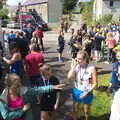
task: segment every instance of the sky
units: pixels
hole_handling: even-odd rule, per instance
[[[19,2],[23,2],[25,0],[7,0],[7,4],[10,5],[18,5]]]

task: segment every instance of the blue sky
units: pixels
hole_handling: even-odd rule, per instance
[[[19,2],[23,2],[25,0],[7,0],[7,4],[10,5],[18,5]]]

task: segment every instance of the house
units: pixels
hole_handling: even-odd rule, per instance
[[[94,0],[93,9],[93,18],[95,21],[100,19],[102,17],[107,14],[112,14],[113,15],[113,19],[115,20],[119,20],[120,22],[120,0]]]
[[[27,11],[35,9],[39,16],[41,16],[44,21],[48,23],[54,23],[58,22],[60,17],[61,17],[62,13],[62,5],[61,0],[26,0],[22,5],[22,7],[23,11],[27,12]]]

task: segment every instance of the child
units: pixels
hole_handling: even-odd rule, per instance
[[[120,77],[119,79],[120,75],[120,52],[117,52],[116,57],[118,61],[114,63],[113,62],[112,69],[112,74],[111,78],[108,89],[109,92],[112,90],[113,97],[115,93],[120,87]]]
[[[58,54],[58,62],[63,62],[62,55],[64,48],[65,44],[64,37],[64,33],[62,32],[60,32],[58,39],[58,50],[57,48]]]
[[[27,88],[22,86],[21,84],[21,80],[19,76],[14,73],[12,73],[7,75],[6,74],[6,78],[5,83],[6,87],[3,91],[0,97],[0,119],[9,120],[33,120],[32,116],[32,112],[28,103],[30,103],[34,102],[33,99],[36,95],[39,95],[45,93],[49,93],[50,91],[62,89],[63,85],[52,85],[41,87]]]
[[[60,97],[60,93],[59,91],[55,91],[51,92],[51,91],[48,93],[46,93],[41,96],[40,101],[41,116],[41,120],[56,120],[55,118],[55,114],[54,114],[56,109],[58,108],[59,104]],[[59,83],[58,79],[52,74],[52,70],[50,65],[46,64],[42,64],[44,65],[40,67],[41,75],[42,75],[42,79],[40,81],[40,86],[56,85],[60,84]]]

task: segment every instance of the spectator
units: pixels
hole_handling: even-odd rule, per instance
[[[6,57],[3,57],[3,59],[6,63],[10,65],[10,71],[11,73],[15,73],[21,77],[23,76],[22,73],[23,68],[21,55],[18,48],[16,43],[12,43],[10,46],[10,51],[12,55],[11,59],[7,59]]]
[[[41,116],[41,120],[56,120],[55,115],[55,111],[58,109],[60,100],[60,92],[58,91],[51,91],[53,92],[45,93],[40,97],[40,104]],[[40,67],[40,71],[42,76],[42,79],[40,83],[40,86],[57,85],[59,84],[59,83],[58,79],[53,75],[52,70],[50,66],[51,65],[45,64],[44,65]]]
[[[41,47],[43,52],[44,50],[43,39],[44,35],[43,34],[42,27],[38,27],[36,31],[35,31],[38,39],[38,43],[40,47],[41,45],[40,49]]]
[[[120,77],[120,74],[119,76],[120,72],[120,52],[117,52],[116,57],[118,61],[114,63],[113,62],[112,69],[112,73],[109,85],[108,90],[111,91],[112,89],[112,94],[114,97],[115,92],[120,88],[120,79],[119,81]]]
[[[15,39],[15,35],[12,30],[8,35],[8,42],[9,46],[12,42],[14,42]]]
[[[63,32],[60,32],[60,34],[58,38],[58,50],[57,48],[58,54],[58,61],[61,62],[63,61],[62,56],[62,55],[64,48],[65,45],[64,34]]]
[[[31,86],[39,86],[39,81],[40,77],[39,70],[39,65],[44,63],[44,59],[43,54],[37,51],[37,48],[35,44],[31,44],[30,47],[30,52],[25,58],[25,65],[26,71],[30,79]]]
[[[106,42],[106,44],[108,48],[108,64],[110,62],[114,62],[115,60],[115,54],[113,50],[116,44],[116,40],[114,38],[112,33],[110,31],[107,35]]]
[[[32,109],[31,111],[29,103],[32,102],[33,99],[32,98],[36,95],[43,94],[41,93],[49,92],[53,90],[58,90],[63,88],[64,86],[63,84],[57,85],[52,85],[41,87],[28,88],[21,86],[21,81],[20,77],[13,73],[12,74],[8,74],[6,77],[5,83],[6,87],[0,97],[0,119],[9,120],[33,120],[32,113]]]

